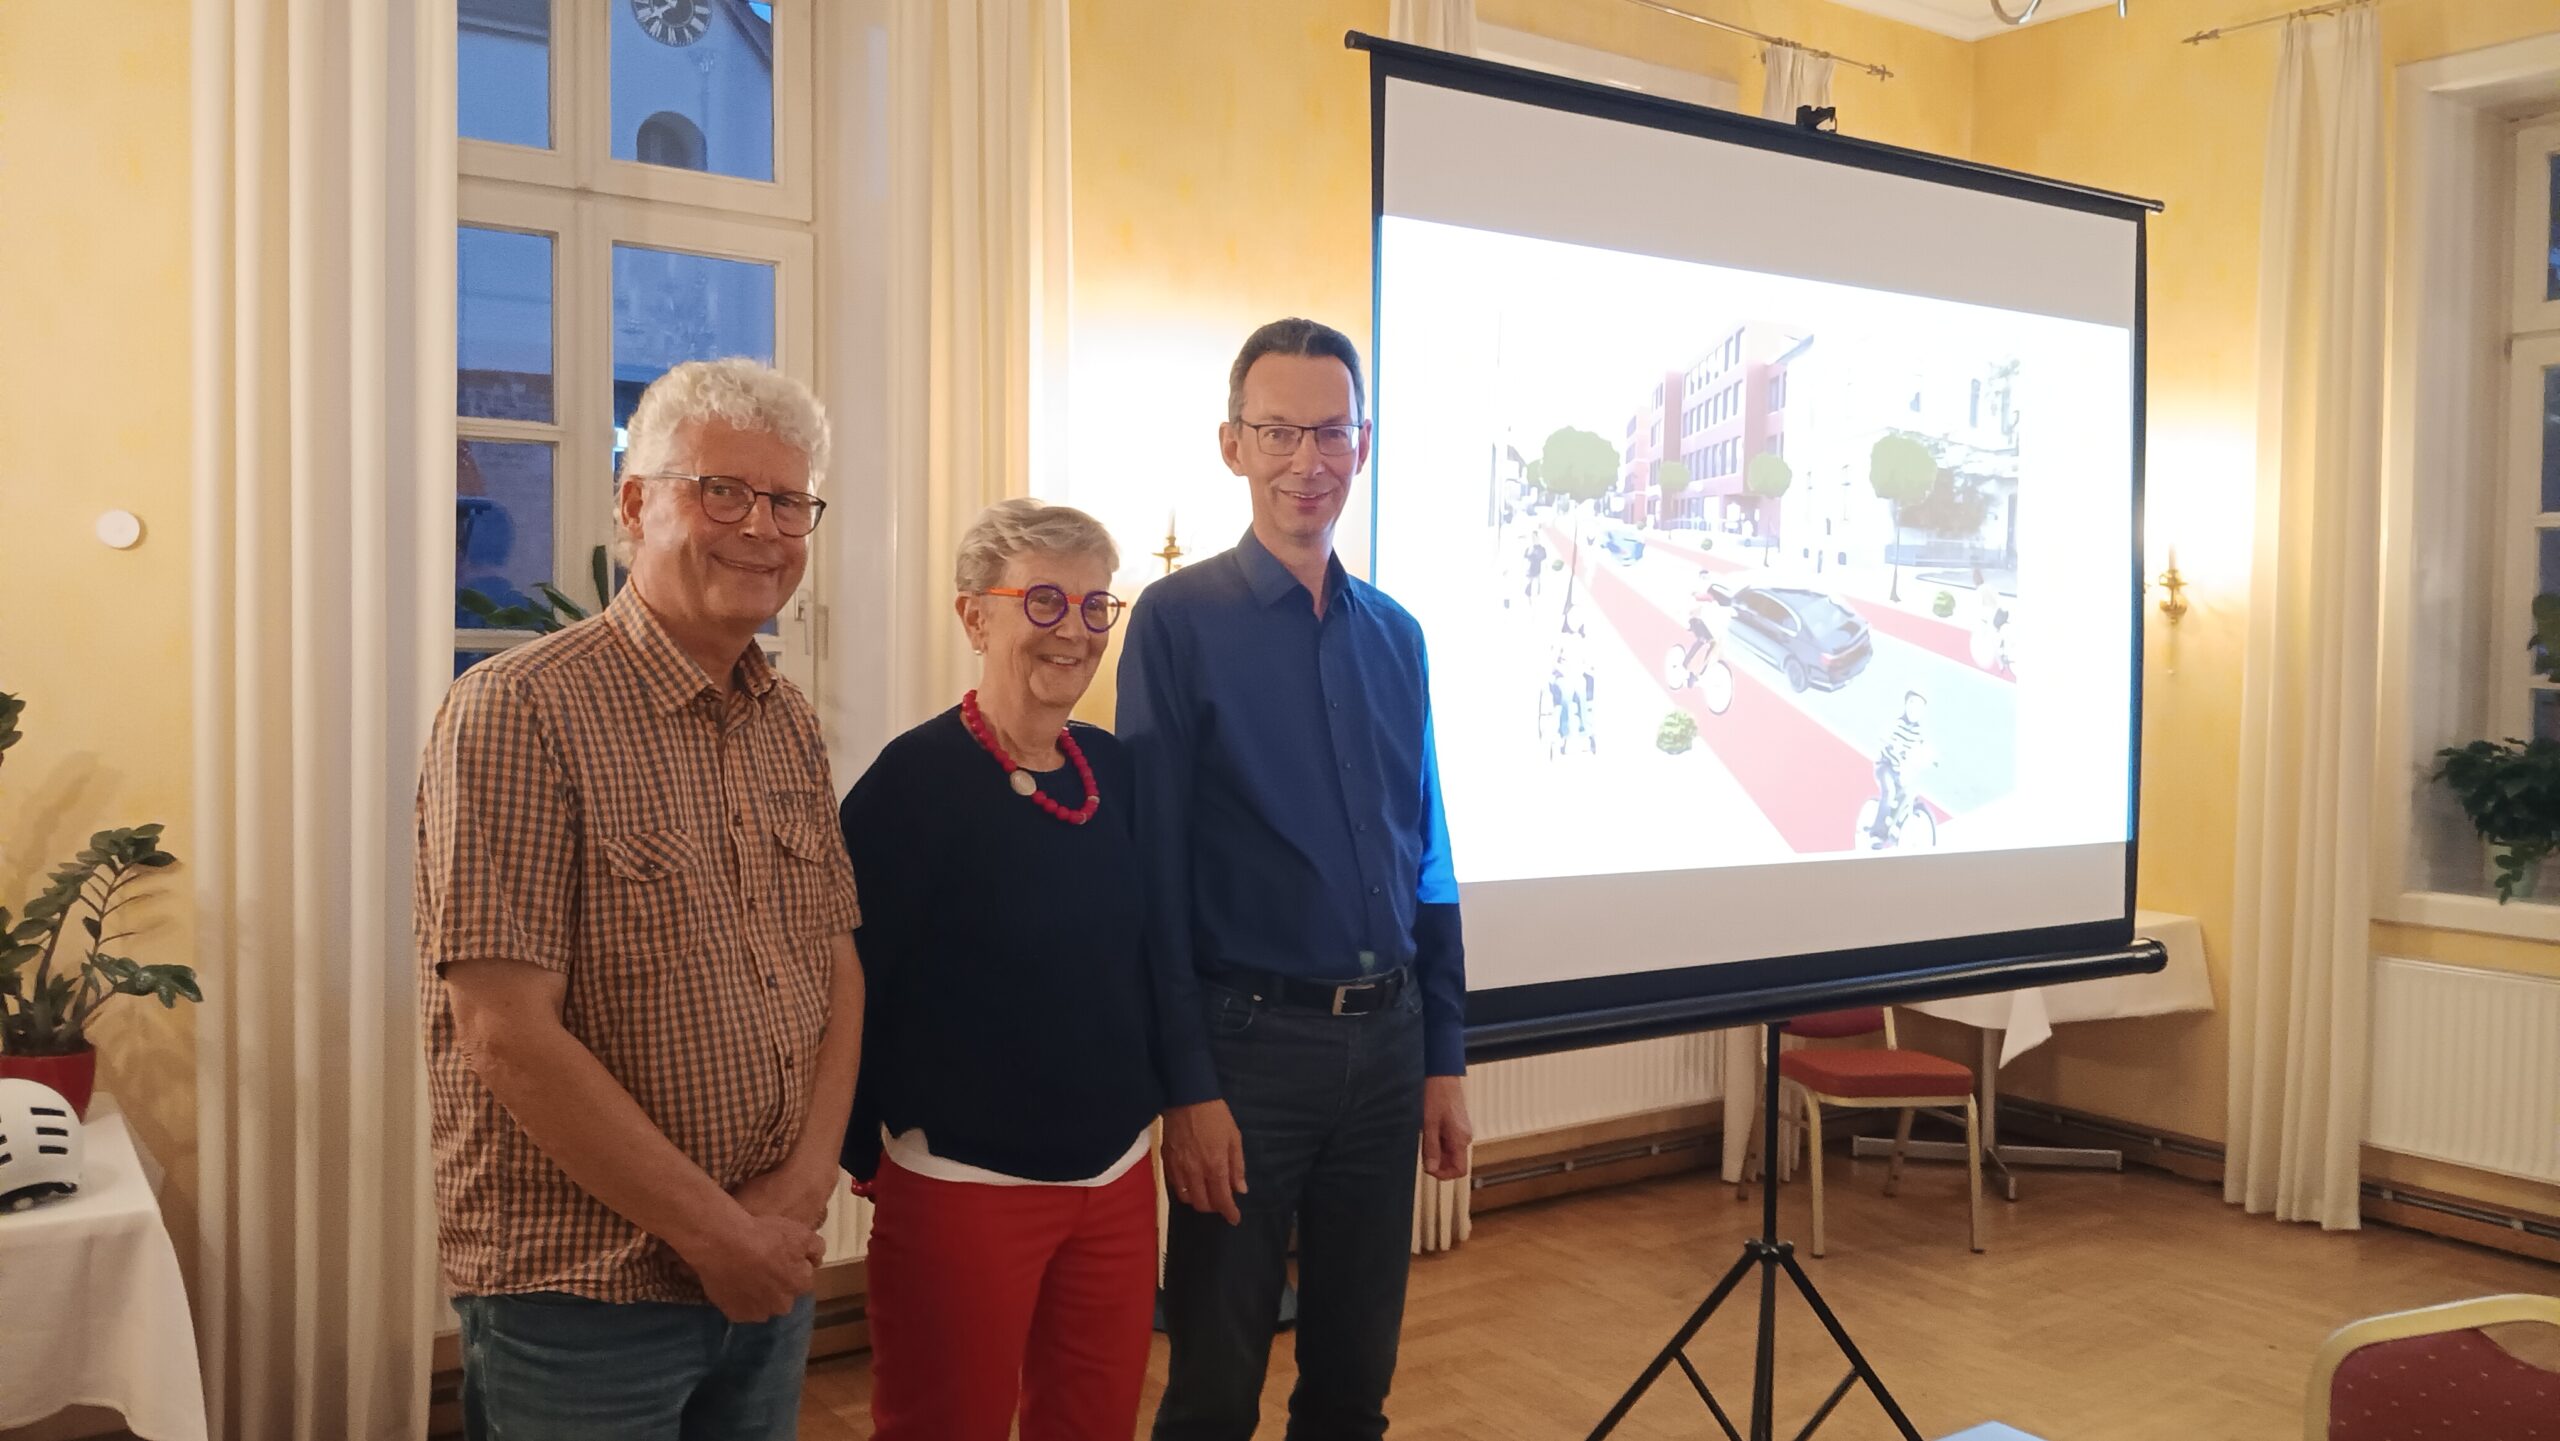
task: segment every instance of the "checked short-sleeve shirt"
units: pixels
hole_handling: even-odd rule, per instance
[[[750,646],[725,699],[628,586],[600,617],[484,661],[453,682],[429,737],[417,795],[415,918],[430,1087],[440,1250],[447,1286],[463,1295],[557,1290],[612,1302],[703,1300],[698,1282],[670,1250],[581,1190],[516,1125],[460,1053],[443,967],[467,959],[518,961],[565,975],[564,1022],[680,1150],[726,1188],[780,1164],[803,1124],[830,1000],[833,940],[859,923],[854,881],[835,821],[833,789],[813,707]]]

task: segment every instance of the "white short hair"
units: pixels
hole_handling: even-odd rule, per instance
[[[1119,561],[1116,545],[1105,526],[1084,511],[1020,496],[990,506],[979,515],[960,540],[955,569],[956,589],[968,593],[981,593],[1000,583],[1009,561],[1022,554],[1091,555],[1101,558],[1107,570],[1117,572]]]
[[[827,470],[831,442],[829,424],[822,405],[804,383],[751,358],[733,357],[714,360],[682,362],[648,385],[628,421],[624,474],[650,474],[660,465],[676,431],[688,422],[718,418],[741,430],[766,431],[801,451],[808,461],[810,489],[817,489]]]

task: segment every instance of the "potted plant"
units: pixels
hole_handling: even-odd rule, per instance
[[[2480,740],[2439,751],[2434,777],[2450,789],[2477,830],[2490,845],[2495,884],[2501,903],[2534,894],[2544,860],[2560,852],[2560,741],[2537,739],[2529,742]]]
[[[143,896],[135,887],[152,872],[174,864],[175,857],[160,849],[161,824],[99,831],[76,857],[52,871],[47,888],[15,914],[0,906],[0,1076],[33,1079],[61,1093],[84,1117],[94,1083],[95,1057],[87,1027],[106,1003],[118,995],[155,995],[165,1007],[202,998],[193,970],[182,965],[146,965],[106,950],[134,933],[114,928],[121,912]],[[25,707],[19,698],[0,692],[0,755],[20,737],[14,722]]]

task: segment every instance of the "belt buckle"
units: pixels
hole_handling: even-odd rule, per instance
[[[1365,991],[1375,986],[1374,982],[1339,984],[1334,989],[1331,1014],[1337,1018],[1351,1013],[1345,1011],[1345,1002],[1352,991]]]

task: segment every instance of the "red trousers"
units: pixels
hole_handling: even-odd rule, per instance
[[[884,1157],[874,1191],[875,1213],[868,1260],[875,1441],[1005,1441],[1018,1411],[1021,1441],[1126,1441],[1134,1434],[1149,1346],[1157,1269],[1156,1195],[1150,1166],[1142,1162],[1105,1187],[1009,1186],[957,1183],[917,1176]]]

